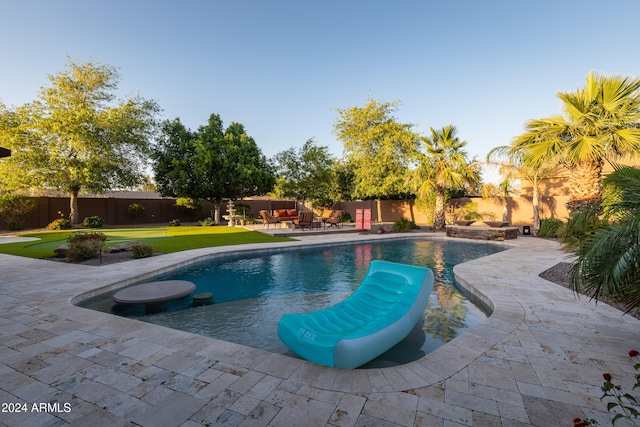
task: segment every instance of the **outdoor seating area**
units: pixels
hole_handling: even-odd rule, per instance
[[[314,215],[313,211],[303,211],[298,214],[300,215],[292,221],[294,225],[294,229],[311,229],[313,224],[314,219]]]
[[[330,227],[334,226],[337,228],[342,228],[342,224],[343,210],[324,210],[329,214],[325,217],[323,214],[322,221],[324,225]]]
[[[298,218],[298,211],[295,209],[278,209],[273,211],[273,217],[280,219],[282,221],[291,221]]]
[[[260,215],[263,225],[269,228],[270,225],[275,224],[281,224],[281,219],[275,217],[268,212],[270,211],[264,210],[260,210]]]
[[[277,228],[281,228],[285,226],[294,230],[319,230],[333,227],[338,228],[342,228],[343,214],[343,210],[335,210],[325,209],[321,215],[316,215],[316,213],[310,210],[305,210],[299,211],[292,209],[284,209],[274,210],[272,215],[269,211],[264,209],[259,211],[260,217],[259,219],[262,223],[262,228],[268,229],[272,225]]]

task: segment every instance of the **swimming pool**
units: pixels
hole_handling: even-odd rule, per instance
[[[188,280],[197,285],[194,293],[211,292],[215,304],[191,308],[191,297],[170,303],[166,311],[154,314],[145,314],[143,306],[126,307],[114,305],[109,293],[78,304],[84,307],[112,313],[148,322],[282,354],[293,355],[277,336],[277,323],[283,314],[316,310],[336,303],[347,297],[358,285],[366,273],[370,260],[377,259],[428,267],[433,270],[436,280],[425,311],[425,326],[364,367],[378,367],[406,363],[420,358],[487,318],[483,310],[473,304],[455,287],[452,269],[454,265],[504,250],[504,246],[468,242],[415,239],[398,239],[381,242],[306,247],[239,256],[233,255],[218,257],[157,277],[152,280]]]

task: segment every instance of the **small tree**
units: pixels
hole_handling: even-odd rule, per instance
[[[177,199],[174,206],[178,209],[187,213],[190,221],[194,221],[196,213],[202,213],[204,206],[201,200],[187,197],[182,197]]]
[[[135,225],[136,224],[137,224],[144,214],[145,208],[141,204],[135,203],[128,206],[128,214],[133,220]]]
[[[494,183],[489,183],[482,186],[481,193],[483,199],[494,199],[502,205],[502,221],[511,221],[511,205],[513,202],[513,197],[518,195],[518,190],[513,185],[512,181],[505,179],[496,186]]]
[[[509,146],[500,146],[493,149],[487,154],[487,163],[499,166],[499,173],[507,178],[505,180],[518,179],[525,179],[532,185],[533,228],[534,234],[537,234],[541,226],[540,209],[540,186],[543,181],[548,179],[556,174],[558,169],[557,159],[551,157],[547,158],[543,161],[533,162],[529,150],[520,148],[515,143]]]
[[[37,208],[37,201],[29,196],[19,195],[12,193],[7,193],[0,196],[0,216],[7,224],[7,230],[18,230],[22,229],[24,222],[30,213],[31,213]]]
[[[447,192],[468,188],[475,188],[481,180],[478,164],[468,160],[466,151],[462,150],[468,142],[462,141],[457,137],[457,129],[450,124],[438,130],[431,128],[431,136],[427,138],[421,137],[426,147],[426,153],[422,154],[420,162],[410,177],[410,181],[418,197],[427,198],[429,193],[435,193],[434,226],[437,230],[444,228],[445,224],[445,203]]]
[[[277,154],[274,158],[276,165],[276,171],[277,179],[274,193],[282,197],[292,197],[299,200],[311,200],[314,204],[325,205],[330,204],[335,181],[333,168],[334,160],[328,151],[328,146],[318,146],[313,139],[309,139],[297,152],[293,147]]]

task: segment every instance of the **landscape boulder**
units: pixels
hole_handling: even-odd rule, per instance
[[[67,254],[69,248],[68,245],[62,245],[53,250],[56,258],[66,258]]]
[[[106,252],[111,253],[123,252],[127,251],[131,251],[133,246],[137,244],[138,244],[142,243],[138,241],[132,241],[134,242],[129,242],[118,244],[111,246],[106,249]]]

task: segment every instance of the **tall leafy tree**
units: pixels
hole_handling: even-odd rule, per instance
[[[76,199],[81,191],[101,193],[115,188],[131,188],[142,181],[144,167],[156,126],[156,116],[160,109],[154,101],[146,100],[138,96],[117,101],[114,93],[118,88],[119,75],[117,69],[111,66],[89,62],[81,65],[70,60],[66,70],[49,76],[50,85],[42,87],[37,100],[19,107],[12,111],[5,111],[4,139],[12,151],[12,155],[0,164],[0,179],[8,188],[41,188],[67,192],[70,196],[70,220],[74,223],[80,222]]]
[[[194,132],[189,130],[177,119],[163,122],[161,136],[152,155],[154,174],[160,193],[170,196],[209,200],[217,204],[224,198],[234,199],[248,195],[260,195],[270,191],[274,183],[274,177],[270,166],[254,140],[246,132],[242,124],[234,123],[225,129],[219,115],[212,113],[206,125],[200,127]]]
[[[315,204],[325,205],[333,201],[335,181],[334,165],[335,161],[327,146],[319,146],[313,138],[306,141],[298,151],[293,147],[275,155],[274,160],[278,182],[276,186],[276,193],[283,197],[291,197],[301,200],[310,200]]]
[[[272,189],[275,181],[273,172],[267,160],[253,138],[247,134],[242,124],[233,122],[225,129],[222,151],[222,170],[228,171],[226,197],[241,197],[264,194]]]
[[[179,196],[200,198],[199,188],[196,178],[195,165],[196,153],[195,134],[189,130],[177,119],[164,121],[161,126],[160,133],[156,146],[151,155],[154,178],[159,192],[166,196],[181,197]]]
[[[466,188],[470,189],[475,187],[482,181],[478,162],[470,162],[463,148],[468,143],[457,138],[457,129],[451,124],[437,130],[430,127],[431,135],[428,137],[421,137],[426,149],[426,153],[421,153],[419,164],[410,176],[410,181],[418,197],[427,199],[430,193],[435,194],[434,229],[443,229],[445,224],[445,197],[447,191],[458,190]]]
[[[339,159],[334,162],[332,169],[334,178],[335,179],[331,194],[331,200],[334,202],[351,200],[354,189],[354,180],[355,176],[353,171],[348,162],[344,159]]]
[[[599,202],[601,195],[601,176],[604,163],[616,161],[625,156],[636,156],[640,149],[640,79],[620,76],[606,76],[591,72],[587,77],[585,86],[573,92],[559,92],[557,95],[563,103],[563,114],[527,122],[526,131],[514,140],[515,149],[526,149],[531,156],[526,160],[534,166],[546,162],[551,158],[555,159],[568,169],[568,186],[570,193],[570,200],[567,206],[572,212]]]
[[[334,131],[337,137],[343,144],[345,155],[354,173],[354,185],[353,198],[378,199],[378,219],[382,221],[380,199],[406,194],[405,182],[409,167],[416,155],[419,142],[417,135],[412,131],[413,125],[400,123],[394,115],[399,105],[399,101],[387,102],[370,99],[364,107],[354,107],[338,110],[338,118],[334,126]]]

